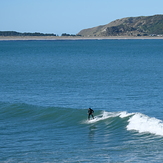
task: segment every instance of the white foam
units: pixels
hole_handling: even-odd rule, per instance
[[[140,133],[149,133],[157,135],[159,135],[163,136],[163,121],[155,118],[154,117],[150,117],[141,113],[127,113],[126,111],[118,112],[108,112],[104,111],[99,115],[95,116],[95,118],[91,120],[86,120],[81,123],[89,124],[94,123],[113,117],[117,117],[119,116],[121,118],[129,117],[128,124],[126,127],[127,130],[135,130]]]
[[[121,112],[120,111],[119,116],[120,118],[124,118],[132,115],[135,113],[128,113],[125,111]]]
[[[116,116],[115,113],[111,112],[108,112],[104,111],[99,115],[95,116],[94,119],[84,121],[83,123],[87,123],[88,124],[97,122],[103,120],[107,119],[111,117],[115,117]]]
[[[91,123],[93,123],[103,120],[113,117],[118,117],[119,115],[120,118],[124,118],[132,115],[135,113],[127,113],[126,111],[120,112],[108,112],[104,111],[99,115],[94,117],[96,118],[93,119],[84,121],[84,123],[88,123],[86,124]]]
[[[126,111],[120,112],[109,112],[103,111],[100,115],[96,116],[94,117],[96,118],[89,120],[87,120],[83,123],[93,123],[103,120],[113,117],[118,117],[119,116],[121,118],[127,117],[132,115],[135,113],[127,113]]]
[[[94,117],[94,119],[88,120],[87,123],[93,123],[103,120],[107,119],[111,116],[108,115],[108,112],[102,111],[104,112],[100,115]]]
[[[126,128],[128,129],[126,130],[135,130],[139,132],[140,133],[147,132],[145,133],[150,133],[158,135],[162,135],[163,137],[163,121],[160,120],[155,118],[152,118],[140,113],[134,113],[134,114],[128,121],[129,123]]]

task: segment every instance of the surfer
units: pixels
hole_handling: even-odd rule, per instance
[[[93,112],[94,114],[94,109],[93,111],[90,107],[88,110],[88,120],[90,120],[90,117],[91,115],[94,120]]]

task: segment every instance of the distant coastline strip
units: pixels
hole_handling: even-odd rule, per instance
[[[125,36],[115,36],[99,37],[83,37],[77,36],[79,37],[75,36],[76,37],[70,36],[0,36],[0,40],[2,41],[9,40],[7,41],[12,40],[100,40],[119,39],[117,40],[124,39],[163,39],[163,37],[162,37],[154,36],[156,37],[148,36],[139,36],[135,37]]]

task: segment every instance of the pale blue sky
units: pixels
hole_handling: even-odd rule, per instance
[[[9,31],[28,32],[32,32],[53,33],[61,35],[62,33],[77,34],[80,30],[106,24],[114,20],[126,17],[144,16],[148,16],[158,14],[163,14],[163,0],[0,0],[0,31]]]

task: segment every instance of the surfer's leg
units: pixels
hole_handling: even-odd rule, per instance
[[[94,118],[93,114],[91,114],[93,119],[94,119]]]
[[[90,114],[88,114],[88,120],[90,120]]]

